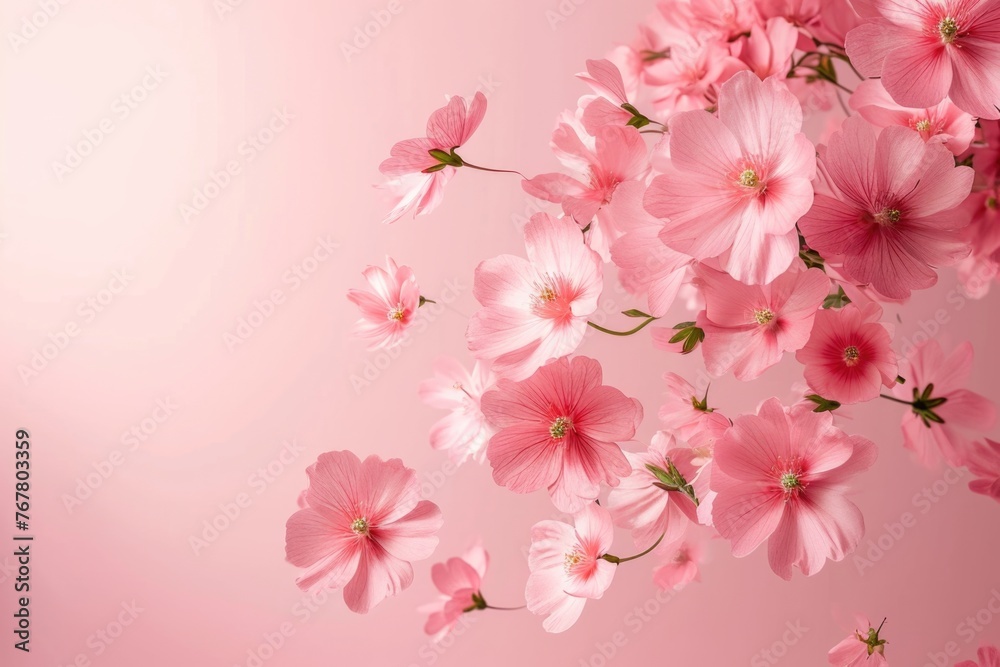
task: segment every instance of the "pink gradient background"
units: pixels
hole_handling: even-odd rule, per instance
[[[440,353],[465,357],[464,323],[476,306],[471,294],[472,269],[485,257],[523,249],[512,217],[530,204],[514,176],[461,172],[450,185],[444,205],[430,217],[381,226],[389,202],[375,189],[377,166],[395,140],[421,134],[426,117],[448,93],[466,94],[492,80],[487,120],[463,154],[476,163],[537,173],[557,168],[546,144],[556,115],[585,90],[571,75],[632,33],[652,2],[562,0],[575,11],[553,29],[545,12],[558,11],[559,1],[400,0],[402,11],[349,63],[339,48],[388,1],[274,2],[247,0],[220,19],[211,1],[93,0],[67,4],[17,52],[6,41],[0,62],[3,84],[0,274],[0,335],[3,456],[0,460],[0,664],[90,665],[246,665],[267,634],[292,629],[265,665],[430,665],[773,664],[754,655],[781,639],[789,622],[809,629],[777,664],[818,666],[847,631],[836,619],[854,610],[889,619],[885,632],[891,664],[919,667],[951,641],[969,658],[980,641],[1000,642],[1000,614],[968,643],[957,625],[982,609],[1000,585],[997,555],[1000,506],[955,484],[923,515],[912,498],[943,475],[920,469],[901,447],[900,405],[858,406],[843,428],[873,438],[881,447],[880,461],[857,485],[871,540],[908,510],[917,521],[863,577],[850,560],[786,584],[769,571],[764,550],[737,561],[719,540],[710,544],[702,578],[664,605],[655,602],[649,561],[622,566],[610,591],[566,634],[551,637],[528,612],[476,614],[467,632],[431,650],[415,608],[433,597],[430,563],[457,554],[480,535],[493,558],[484,593],[494,605],[522,604],[529,527],[554,513],[545,494],[517,497],[491,483],[489,466],[452,469],[427,445],[427,429],[442,414],[420,404],[415,389]],[[446,518],[436,558],[416,564],[415,585],[363,617],[348,612],[337,594],[305,619],[293,568],[284,562],[284,525],[305,482],[304,468],[325,450],[398,456],[418,470]],[[415,269],[424,295],[437,299],[451,282],[459,292],[391,362],[351,340],[347,288],[361,286],[360,270],[388,253]],[[946,271],[939,286],[918,296],[898,326],[899,339],[909,339],[940,311],[942,341],[973,340],[978,358],[970,388],[992,396],[998,360],[996,291],[982,302],[964,302]],[[640,436],[652,435],[666,369],[693,379],[702,361],[657,352],[646,335],[622,339],[594,336],[579,351],[603,360],[607,381],[643,401],[647,415]],[[29,428],[33,445],[31,655],[12,650],[12,441],[17,428]],[[59,181],[51,164],[111,112],[113,102],[158,64],[167,76],[70,175]],[[751,385],[728,378],[712,384],[713,403],[733,415],[774,394],[787,401],[802,369],[790,358]],[[242,171],[203,212],[186,224],[177,208],[232,159],[242,160]],[[247,341],[231,350],[223,338],[276,288],[286,297]],[[208,547],[195,554],[188,541],[242,492],[252,501]],[[17,370],[71,321],[81,329],[37,376],[24,383]],[[117,449],[124,462],[70,513],[62,498]],[[250,163],[237,146],[267,123],[276,107],[295,117]],[[282,278],[327,236],[340,246],[297,290]],[[123,268],[134,278],[92,322],[78,308]],[[169,397],[178,408],[132,452],[121,438]],[[252,475],[277,457],[287,439],[304,450],[263,488]],[[5,0],[0,10],[5,35],[38,10],[37,0]],[[143,610],[111,645],[93,639],[132,600]],[[642,305],[611,289],[605,298],[609,312]],[[618,631],[626,640],[610,661],[594,652]],[[369,386],[351,385],[369,362],[383,366]],[[657,612],[640,624],[633,609],[646,604]],[[632,550],[627,533],[617,534],[622,553]]]

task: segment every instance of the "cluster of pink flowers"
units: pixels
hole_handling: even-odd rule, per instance
[[[489,461],[495,483],[521,495],[544,490],[570,521],[542,520],[532,527],[524,606],[551,632],[565,631],[612,585],[617,567],[652,552],[654,584],[674,589],[699,580],[704,541],[718,535],[742,558],[766,544],[769,566],[778,577],[810,576],[853,553],[865,533],[864,510],[848,498],[877,458],[879,445],[842,429],[840,406],[889,400],[902,414],[902,442],[922,465],[968,466],[971,490],[1000,502],[1000,444],[984,438],[996,419],[992,401],[966,388],[974,357],[968,342],[946,351],[937,340],[902,347],[882,309],[918,298],[951,266],[968,296],[982,297],[998,273],[997,176],[1000,166],[1000,0],[663,0],[632,42],[586,64],[578,79],[591,90],[558,117],[550,144],[563,170],[534,176],[474,165],[461,156],[486,115],[487,99],[453,97],[428,120],[426,137],[398,142],[380,168],[398,202],[385,221],[431,213],[461,168],[519,175],[524,192],[551,206],[523,226],[524,254],[487,257],[474,272],[474,295],[480,306],[465,331],[472,369],[453,359],[441,359],[419,393],[427,404],[449,411],[432,429],[429,443],[459,463]],[[343,588],[348,607],[361,613],[411,584],[411,562],[431,555],[442,516],[435,504],[420,499],[416,475],[397,461],[331,451],[309,468],[310,487],[287,526],[287,560],[306,569],[299,586]],[[751,382],[788,356],[800,365],[805,389],[792,405],[764,395],[751,414],[726,414],[708,403],[708,390],[667,371],[665,401],[656,411],[660,428],[648,443],[634,441],[647,409],[621,389],[605,384],[600,360],[575,354],[589,328],[617,336],[636,334],[683,305],[691,312],[685,321],[646,329],[656,347],[685,355],[700,348],[707,375]],[[399,346],[425,305],[412,270],[388,258],[387,267],[364,270],[369,289],[348,294],[361,313],[355,333],[373,347]],[[490,609],[481,590],[489,558],[479,542],[467,553],[433,566],[432,577],[442,597],[426,607],[428,633],[440,638],[467,612]],[[832,665],[886,665],[886,641],[865,617],[828,655]],[[624,331],[594,323],[608,274],[616,277],[638,306],[623,312]],[[629,531],[638,555],[616,556],[615,527]],[[979,653],[981,666],[997,666],[997,650],[986,646]]]

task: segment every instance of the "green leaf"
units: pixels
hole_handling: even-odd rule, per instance
[[[824,309],[837,309],[842,308],[851,302],[850,298],[845,293],[842,286],[838,286],[837,292],[829,295],[825,298],[822,307]]]
[[[636,309],[630,309],[628,310],[622,311],[622,314],[628,317],[635,318],[646,318],[652,316],[640,310]]]

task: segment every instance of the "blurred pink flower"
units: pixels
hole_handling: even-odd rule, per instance
[[[426,137],[405,140],[395,143],[390,152],[391,157],[380,163],[379,169],[389,180],[386,186],[399,198],[397,205],[382,222],[389,223],[396,221],[410,210],[414,211],[414,216],[431,211],[439,204],[443,196],[443,188],[454,174],[456,167],[443,162],[432,155],[430,151],[450,152],[464,145],[477,129],[485,114],[487,105],[486,98],[481,92],[477,92],[470,103],[460,96],[452,96],[446,105],[432,113],[427,124]]]
[[[765,24],[755,25],[751,30],[749,36],[741,36],[732,45],[733,55],[740,58],[759,78],[765,79],[772,75],[783,80],[787,75],[791,66],[792,55],[801,34],[797,28],[783,17],[770,18]]]
[[[992,283],[1000,272],[1000,220],[998,220],[998,190],[993,187],[986,190],[973,192],[961,206],[971,216],[971,223],[963,231],[963,237],[970,245],[972,252],[958,264],[958,277],[966,294],[972,298],[981,299],[989,292]]]
[[[798,102],[781,81],[772,77],[763,82],[750,72],[739,72],[721,87],[718,117],[700,110],[677,115],[670,123],[670,164],[666,173],[655,178],[646,193],[644,204],[649,213],[666,220],[661,236],[667,245],[698,260],[719,257],[723,267],[732,277],[746,284],[768,284],[788,268],[800,248],[794,224],[809,208],[813,199],[812,177],[815,173],[815,148],[801,132],[802,112]]]
[[[852,117],[846,120],[841,131],[833,135],[821,159],[824,172],[837,190],[833,196],[817,193],[813,207],[798,223],[809,247],[819,252],[826,259],[844,262],[841,271],[857,283],[869,284],[882,295],[896,299],[908,298],[912,290],[928,288],[937,282],[936,267],[954,264],[968,253],[968,245],[961,240],[961,229],[968,224],[968,218],[958,207],[969,194],[974,174],[969,167],[956,167],[953,155],[939,143],[925,143],[918,134],[899,126],[886,127],[877,137],[873,127],[862,118]]]
[[[483,392],[496,381],[487,362],[476,361],[471,373],[450,357],[441,357],[434,365],[435,376],[421,383],[419,393],[422,401],[432,407],[449,410],[449,414],[435,423],[430,432],[430,442],[434,449],[446,451],[456,464],[463,464],[469,457],[481,464],[485,457],[485,445],[494,432],[480,409],[480,399]]]
[[[910,108],[899,105],[891,98],[880,80],[869,79],[861,82],[850,97],[850,106],[875,127],[882,128],[893,126],[906,127],[920,135],[923,140],[942,143],[953,155],[959,155],[968,149],[974,137],[976,126],[976,119],[956,106],[946,98],[936,105],[925,108]]]
[[[714,376],[721,376],[731,369],[738,379],[746,381],[753,379],[781,360],[784,353],[799,350],[809,338],[817,312],[830,291],[830,281],[819,268],[802,269],[802,262],[780,275],[771,284],[760,286],[747,286],[703,264],[695,265],[696,283],[704,294],[706,309],[697,317],[697,325],[706,332],[702,350],[708,372]]]
[[[886,641],[879,637],[881,625],[877,629],[871,625],[867,618],[858,616],[858,629],[830,650],[828,654],[829,663],[835,667],[887,667],[887,662],[884,655]]]
[[[434,564],[431,570],[432,581],[441,594],[437,600],[421,606],[418,611],[429,614],[424,630],[426,634],[431,635],[434,641],[439,641],[447,635],[466,611],[482,608],[480,604],[485,605],[480,589],[489,564],[489,555],[478,541],[465,552],[464,556],[450,558],[446,562]]]
[[[617,192],[608,207],[608,216],[612,218],[622,234],[611,247],[611,259],[619,267],[619,278],[623,286],[632,294],[645,296],[648,314],[658,317],[665,315],[683,284],[692,259],[668,247],[659,236],[664,222],[645,211],[642,202],[646,187],[642,182],[629,181],[619,185]]]
[[[620,235],[616,222],[609,212],[609,205],[616,197],[617,190],[621,184],[632,181],[643,181],[650,168],[647,146],[636,128],[627,126],[605,125],[597,128],[593,148],[587,145],[570,125],[561,122],[552,135],[552,144],[564,165],[578,172],[579,179],[560,173],[541,174],[531,179],[522,181],[522,187],[528,194],[543,200],[561,204],[565,214],[570,217],[582,228],[590,226],[588,243],[606,261],[610,260],[610,244]]]
[[[907,381],[905,385],[897,385],[894,390],[895,395],[902,400],[915,401],[913,409],[905,413],[902,419],[904,446],[914,452],[922,464],[928,467],[937,466],[941,456],[952,466],[964,465],[967,451],[973,440],[992,428],[996,420],[996,409],[993,402],[981,395],[964,388],[972,371],[973,351],[971,343],[965,341],[946,357],[939,340],[931,339],[916,346],[902,362],[900,372]],[[970,431],[975,434],[971,437],[965,434]]]
[[[963,110],[979,118],[1000,119],[1000,109],[993,105],[1000,97],[1000,3],[995,0],[958,0],[923,2],[900,2],[896,0],[871,0],[867,3],[879,15],[847,33],[846,50],[853,64],[865,78],[879,78],[894,100],[904,106],[913,108],[932,107],[948,96]]]
[[[821,570],[826,560],[839,561],[855,549],[864,532],[864,522],[861,512],[846,496],[848,479],[873,466],[878,451],[872,442],[860,436],[849,436],[834,426],[831,413],[815,413],[805,409],[786,411],[776,397],[763,402],[757,413],[737,417],[733,426],[716,445],[711,484],[718,494],[714,501],[713,514],[715,528],[731,543],[734,557],[745,557],[768,539],[768,557],[772,570],[784,579],[791,579],[794,565],[808,577]]]
[[[631,531],[636,548],[645,550],[661,539],[666,545],[681,539],[689,520],[698,524],[697,507],[693,499],[705,494],[707,488],[696,488],[698,469],[694,463],[697,454],[690,448],[676,446],[674,436],[657,433],[648,451],[640,453],[624,452],[633,470],[609,494],[606,505],[616,524]]]
[[[574,512],[596,499],[602,482],[614,487],[631,469],[617,442],[631,440],[642,418],[642,406],[636,399],[628,398],[619,390],[602,384],[602,370],[598,361],[584,357],[558,359],[541,368],[528,379],[520,382],[502,379],[482,396],[482,409],[487,418],[498,430],[488,443],[487,454],[497,483],[517,493],[527,493],[546,488],[557,508],[565,512]]]
[[[669,545],[661,551],[665,556],[661,565],[653,570],[653,582],[663,590],[680,590],[693,581],[700,581],[699,566],[702,559],[702,548],[698,543],[684,540],[676,544]]]
[[[804,376],[811,389],[824,398],[846,404],[859,403],[877,398],[883,386],[890,388],[895,385],[898,372],[896,356],[891,347],[892,337],[888,328],[879,321],[882,315],[881,307],[873,303],[861,308],[851,302],[842,308],[822,310],[818,313],[808,341],[796,355],[796,359],[805,366]]]
[[[286,558],[292,565],[308,569],[296,582],[302,590],[344,589],[344,600],[350,610],[365,614],[388,596],[394,596],[412,583],[413,571],[410,562],[429,557],[439,542],[435,534],[442,524],[441,512],[434,503],[420,499],[420,483],[414,470],[405,467],[400,459],[383,460],[373,455],[361,461],[351,451],[324,452],[307,471],[310,481],[306,497],[307,507],[294,513],[286,523]]]
[[[527,259],[505,255],[486,260],[476,268],[474,283],[474,295],[483,307],[472,317],[467,332],[468,347],[477,359],[493,361],[492,369],[499,376],[515,379],[525,379],[547,361],[573,352],[582,340],[587,328],[587,318],[596,311],[603,284],[600,257],[584,243],[579,227],[569,219],[557,219],[545,214],[535,214],[524,228]]]
[[[1000,443],[985,438],[985,443],[975,444],[966,451],[965,462],[969,469],[978,479],[969,483],[969,487],[973,492],[991,497],[1000,503]]]
[[[348,291],[348,299],[361,310],[362,317],[354,325],[354,335],[368,341],[368,349],[387,348],[399,344],[404,336],[407,328],[413,323],[420,300],[419,289],[412,271],[409,267],[397,265],[392,258],[386,257],[387,269],[370,265],[362,272],[372,292],[352,289]]]
[[[979,648],[977,654],[979,663],[972,661],[964,661],[960,663],[956,663],[955,667],[1000,667],[1000,649],[991,645],[984,645]]]
[[[650,87],[655,109],[665,116],[672,116],[679,113],[696,110],[704,110],[717,105],[719,97],[719,87],[737,72],[746,68],[745,64],[731,54],[727,43],[719,41],[695,42],[690,38],[670,46],[670,57],[653,61],[647,69],[646,80]]]
[[[611,584],[617,565],[600,558],[610,550],[613,538],[613,525],[609,511],[594,503],[587,503],[573,516],[574,526],[554,520],[541,521],[532,527],[529,560],[530,573],[526,587],[527,608],[534,614],[546,616],[542,626],[548,633],[564,632],[577,621],[588,599],[600,599]]]
[[[709,432],[720,436],[730,425],[728,418],[714,408],[709,407],[707,400],[707,389],[699,394],[687,380],[672,372],[668,372],[662,377],[666,384],[667,398],[660,408],[658,415],[665,430],[684,440],[690,440],[702,432]]]

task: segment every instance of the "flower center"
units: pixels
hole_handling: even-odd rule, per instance
[[[798,474],[794,472],[786,472],[781,475],[780,480],[781,485],[786,492],[791,492],[797,489],[801,488],[801,482]]]
[[[369,524],[367,518],[361,517],[354,520],[351,524],[351,530],[356,534],[360,536],[367,536],[369,533]]]
[[[389,320],[398,322],[404,319],[405,315],[405,312],[402,304],[397,304],[396,307],[388,311],[387,316]]]
[[[559,416],[550,426],[549,431],[552,438],[557,440],[565,437],[567,431],[572,425],[568,417]]]
[[[748,168],[741,172],[738,179],[740,185],[747,188],[756,188],[759,184],[759,178],[756,172],[752,169]]]
[[[877,224],[884,226],[891,226],[899,222],[901,218],[901,210],[887,208],[874,215],[874,219]]]
[[[859,363],[860,357],[860,350],[855,346],[852,345],[845,348],[843,356],[845,363],[848,367],[854,367]]]
[[[564,567],[566,573],[570,573],[577,565],[583,561],[583,555],[577,548],[573,551],[565,554]]]
[[[539,300],[545,302],[549,302],[553,301],[557,298],[557,294],[551,287],[546,285],[541,288],[538,295],[537,294]]]
[[[949,44],[954,42],[959,31],[959,26],[953,17],[945,17],[940,22],[938,26],[938,30],[942,43]]]
[[[927,119],[922,119],[915,122],[914,127],[919,132],[925,132],[929,131],[931,127],[931,122]]]
[[[754,318],[758,324],[765,325],[771,322],[774,318],[774,313],[770,309],[764,308],[766,309],[754,309]]]

